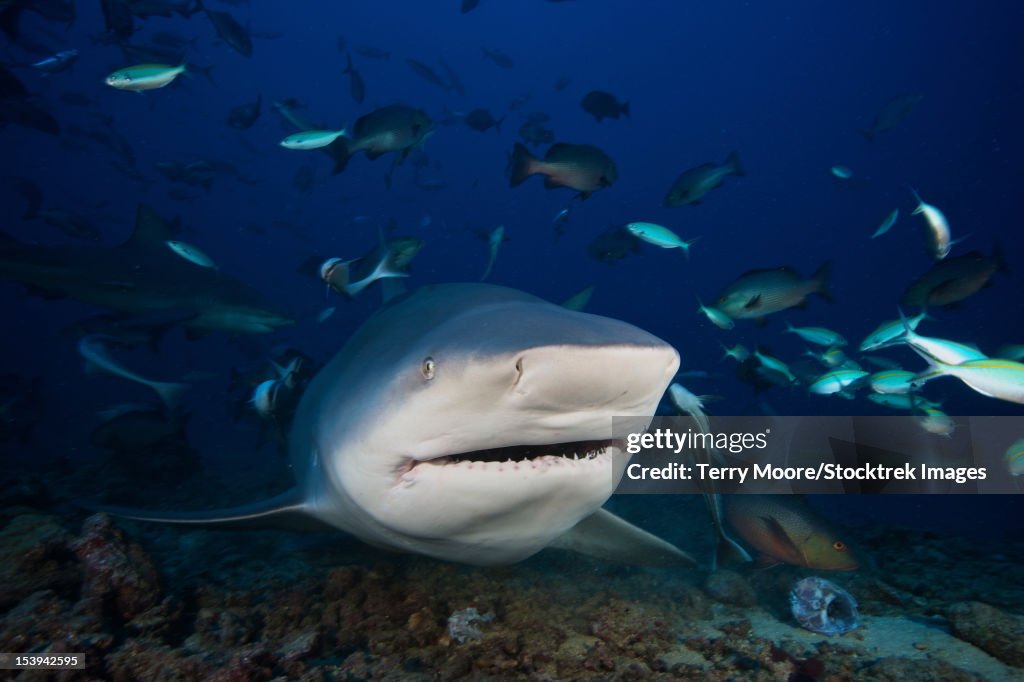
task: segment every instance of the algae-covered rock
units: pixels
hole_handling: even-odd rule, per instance
[[[952,632],[959,638],[978,647],[1007,664],[1018,667],[1024,667],[1024,617],[1006,613],[990,605],[974,601],[957,603],[951,606],[948,613]]]

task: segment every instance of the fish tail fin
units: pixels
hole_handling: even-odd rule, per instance
[[[630,104],[628,101],[622,104],[621,113],[627,118],[631,118],[630,108]]]
[[[929,368],[915,375],[910,381],[911,386],[918,388],[933,379],[948,375],[951,366],[927,355],[922,354],[929,366]]]
[[[831,273],[832,261],[825,261],[812,276],[812,280],[814,284],[814,293],[816,293],[830,303],[834,301],[832,294],[829,287],[829,280]]]
[[[733,175],[740,176],[745,176],[745,170],[742,165],[736,151],[732,151],[727,158],[726,162],[729,166]]]
[[[185,391],[189,389],[189,384],[184,383],[162,382],[154,382],[152,386],[171,413],[172,413],[180,402]]]
[[[713,571],[720,567],[752,562],[754,560],[747,551],[738,543],[726,534],[723,530],[719,535],[716,546],[716,550],[712,569]]]
[[[334,160],[334,166],[332,170],[332,175],[337,175],[341,173],[345,170],[352,155],[349,149],[346,136],[339,137],[327,147],[333,151],[332,156]]]
[[[535,171],[533,169],[536,159],[525,146],[518,142],[515,143],[509,160],[509,164],[508,168],[510,187],[515,187],[523,183],[529,176],[533,175]]]
[[[922,213],[924,209],[924,203],[914,188],[911,187],[909,188],[918,204],[912,213],[912,215],[916,215]]]
[[[217,85],[212,75],[212,72],[216,65],[214,63],[206,66],[192,66],[187,73],[199,72],[213,85]]]

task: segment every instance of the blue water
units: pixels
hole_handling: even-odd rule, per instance
[[[137,95],[104,86],[106,73],[126,65],[116,46],[96,39],[104,27],[97,3],[78,3],[78,19],[66,29],[26,12],[21,31],[54,50],[78,48],[82,56],[69,72],[44,75],[23,68],[15,73],[64,127],[109,127],[132,145],[144,183],[112,170],[109,149],[11,125],[0,130],[4,152],[0,191],[5,231],[26,242],[72,243],[44,223],[19,221],[22,202],[10,180],[30,178],[45,191],[44,206],[80,211],[100,224],[106,246],[126,239],[139,201],[183,220],[183,239],[202,247],[224,270],[254,286],[300,323],[241,345],[219,334],[193,343],[173,331],[156,357],[142,350],[123,356],[143,373],[170,378],[195,370],[216,373],[187,397],[191,440],[209,464],[273,452],[254,425],[238,427],[227,418],[226,368],[289,344],[324,362],[380,303],[376,290],[348,303],[296,269],[307,257],[358,256],[377,244],[379,226],[394,218],[400,235],[420,236],[427,244],[414,263],[409,285],[478,279],[486,264],[487,244],[476,235],[504,224],[509,240],[502,248],[490,280],[559,302],[587,285],[597,285],[588,311],[630,321],[671,342],[681,353],[684,370],[706,370],[714,376],[689,383],[691,390],[725,397],[711,408],[722,415],[771,409],[780,414],[878,412],[871,406],[776,388],[756,397],[721,357],[720,343],[764,344],[778,357],[794,358],[805,346],[782,332],[784,322],[835,328],[856,344],[882,320],[893,319],[904,287],[931,265],[909,187],[946,212],[956,238],[971,235],[952,254],[1001,246],[1012,271],[954,310],[940,311],[922,332],[976,343],[989,353],[1002,343],[1024,343],[1024,305],[1019,296],[1024,251],[1018,221],[1022,107],[1018,27],[1024,18],[1021,3],[905,2],[841,6],[816,3],[726,3],[489,1],[461,16],[455,2],[279,3],[257,0],[227,9],[258,35],[251,60],[219,42],[205,17],[137,20],[136,44],[163,30],[194,39],[187,61],[212,66],[215,85],[196,74],[167,89]],[[48,456],[86,457],[96,407],[144,396],[144,389],[82,374],[74,341],[57,331],[93,310],[77,303],[25,297],[15,283],[0,286],[4,336],[0,370],[44,378],[45,409],[31,445]],[[408,162],[395,171],[392,189],[384,187],[391,156],[372,162],[359,155],[336,177],[326,155],[285,151],[277,143],[291,130],[270,107],[273,100],[299,98],[305,116],[338,128],[379,106],[400,101],[426,110],[436,125],[424,148],[444,189],[420,190]],[[532,110],[548,113],[558,141],[595,144],[616,160],[619,180],[581,203],[569,189],[545,190],[539,178],[509,189],[504,167],[523,116]],[[697,295],[707,302],[746,269],[791,265],[806,275],[832,260],[834,304],[812,297],[806,310],[776,314],[764,328],[745,321],[726,333],[695,314]],[[609,226],[639,220],[661,223],[696,242],[691,258],[645,245],[639,254],[609,265],[587,254],[589,241]],[[747,176],[729,178],[699,205],[664,209],[662,199],[679,172],[703,162],[721,162],[732,149],[740,154]],[[154,162],[229,160],[256,184],[217,176],[211,192],[190,189],[187,201],[175,201]],[[1021,407],[976,395],[954,379],[930,386],[949,414],[1020,414]],[[869,144],[858,132],[892,96],[923,94],[916,111]],[[389,61],[353,57],[368,87],[363,105],[351,101],[338,35],[351,47],[370,44],[393,52]],[[446,93],[412,74],[404,59],[453,65],[468,89],[465,97]],[[603,89],[630,103],[632,118],[595,122],[578,104],[590,89]],[[507,119],[499,132],[439,125],[445,109],[465,112],[479,106]],[[237,132],[223,122],[231,107],[263,96],[263,115],[249,131]],[[918,514],[917,502],[888,510],[892,518],[944,528],[940,517]],[[887,213],[898,206],[902,216],[892,232],[874,241],[868,238]],[[0,51],[6,64],[42,57],[6,41]],[[299,168],[312,167],[316,186],[306,194],[291,186]],[[505,70],[483,58],[481,47],[501,49],[516,62]],[[572,205],[567,234],[557,239],[550,223],[557,212]],[[898,348],[886,354],[913,369],[924,366],[910,351]],[[64,91],[86,94],[93,104],[80,108],[60,102]],[[837,163],[853,169],[854,179],[844,184],[828,172]],[[957,499],[951,516],[976,508],[975,500]],[[322,325],[314,317],[329,304],[339,311]],[[511,101],[528,94],[524,107],[505,113]],[[1014,519],[1004,504],[988,518]],[[563,93],[553,87],[563,75],[571,80]],[[304,236],[273,225],[286,221]]]

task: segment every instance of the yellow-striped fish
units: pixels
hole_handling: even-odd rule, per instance
[[[163,88],[175,80],[177,76],[187,71],[184,63],[177,66],[173,66],[165,64],[142,64],[120,69],[107,76],[105,80],[106,84],[119,90],[142,91]]]
[[[995,358],[968,361],[955,365],[947,364],[937,360],[932,360],[930,369],[915,376],[913,381],[915,385],[921,385],[932,379],[943,376],[954,376],[982,395],[1024,405],[1024,364],[1014,361]]]

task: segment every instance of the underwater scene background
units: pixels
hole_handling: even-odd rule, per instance
[[[699,495],[617,495],[604,508],[687,553],[693,566],[648,566],[549,549],[509,565],[483,566],[375,548],[346,533],[204,529],[129,520],[113,508],[183,512],[233,507],[275,497],[294,484],[288,437],[306,386],[374,312],[430,285],[481,280],[636,326],[679,351],[678,382],[713,415],[905,415],[904,426],[947,439],[962,416],[1021,416],[1024,248],[1017,207],[1024,150],[1020,2],[692,3],[587,0],[310,2],[243,0],[0,0],[0,311],[4,319],[0,384],[0,653],[84,653],[83,670],[2,671],[9,679],[563,679],[1024,680],[1024,539],[1020,495],[826,495],[709,503]],[[904,341],[901,312],[946,353],[975,352],[1000,363],[993,398],[963,379],[922,377],[931,364],[959,365]],[[881,404],[867,374],[906,369],[906,385]],[[744,546],[752,562],[712,563],[722,533]],[[1020,490],[1024,442],[1014,442],[999,472]],[[886,321],[895,331],[880,352],[862,353],[862,341]],[[843,390],[817,383],[832,371],[862,372]],[[820,559],[838,543],[857,557],[856,567]],[[816,599],[839,627],[815,625],[805,604]],[[518,331],[512,318],[480,333],[500,339]],[[668,392],[654,407],[660,416],[681,412]],[[845,343],[822,343],[803,328],[831,330]],[[892,228],[873,236],[895,209]]]

